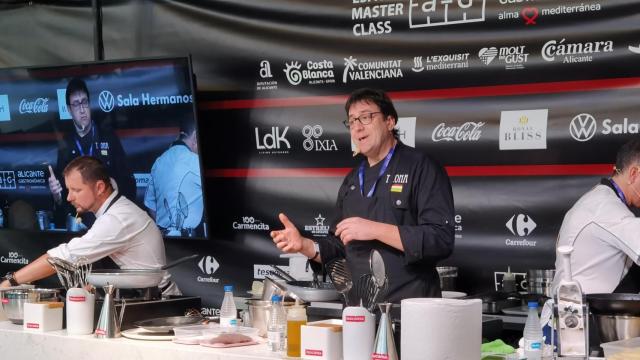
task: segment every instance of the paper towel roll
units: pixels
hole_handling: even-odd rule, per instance
[[[480,299],[466,300],[431,298],[414,298],[401,300],[401,356],[403,360],[478,360],[481,356],[482,308],[482,303]]]

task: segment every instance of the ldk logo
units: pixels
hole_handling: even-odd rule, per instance
[[[506,226],[509,231],[514,235],[519,236],[527,236],[531,234],[534,230],[536,228],[536,224],[530,216],[521,213],[521,214],[514,215],[507,221]]]
[[[208,275],[210,275],[214,274],[219,267],[220,266],[219,264],[213,256],[205,256],[198,262],[198,266],[200,270],[204,273]]]
[[[569,130],[571,135],[574,139],[578,141],[583,142],[590,140],[596,133],[597,126],[595,118],[592,115],[585,113],[577,115],[573,118],[570,124]]]
[[[259,130],[256,126],[255,130],[255,134],[256,146],[258,150],[273,149],[281,149],[282,145],[286,146],[287,150],[291,148],[289,141],[285,137],[289,127],[288,125],[281,134],[279,127],[271,127],[271,132],[266,134],[260,140]]]

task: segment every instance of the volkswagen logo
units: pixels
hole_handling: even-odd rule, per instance
[[[113,94],[109,91],[105,90],[99,94],[99,105],[101,109],[105,112],[110,112],[114,109],[115,105],[114,98]]]
[[[591,115],[586,113],[582,113],[574,117],[571,122],[569,128],[571,136],[576,140],[582,142],[588,141],[595,135],[597,126],[595,118]]]

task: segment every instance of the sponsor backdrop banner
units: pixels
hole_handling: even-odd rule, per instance
[[[553,268],[555,240],[564,214],[579,196],[611,172],[617,148],[640,132],[640,12],[640,1],[433,0],[241,1],[227,2],[121,1],[103,8],[105,58],[110,59],[191,54],[197,79],[200,134],[210,228],[209,240],[167,239],[168,258],[172,259],[194,252],[202,255],[192,264],[184,264],[172,271],[186,294],[203,296],[205,311],[214,313],[222,300],[223,284],[235,284],[237,295],[245,295],[253,279],[263,279],[269,264],[289,265],[270,241],[268,231],[280,228],[276,214],[286,212],[304,234],[322,242],[331,223],[337,190],[345,174],[362,159],[352,158],[349,132],[341,123],[347,94],[361,86],[389,90],[401,117],[398,126],[402,141],[430,154],[445,166],[452,179],[456,211],[456,249],[443,265],[459,266],[458,290],[472,293],[495,288],[508,265],[522,278],[528,269]],[[90,12],[89,4],[51,5],[47,2],[32,2],[31,6],[3,6],[0,29],[14,35],[1,38],[0,66],[56,64],[91,60],[92,43],[85,31],[70,31],[71,27],[91,27],[79,19],[59,27],[74,14]],[[53,241],[6,232],[0,242],[0,270],[6,271],[32,260]],[[25,40],[47,51],[35,52],[23,46]],[[3,98],[0,90],[0,120],[4,121]],[[33,26],[32,17],[48,20]]]

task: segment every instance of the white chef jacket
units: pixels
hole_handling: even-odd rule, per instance
[[[79,257],[84,257],[92,263],[108,255],[121,269],[157,269],[166,264],[165,250],[162,236],[158,228],[148,214],[124,196],[120,196],[110,208],[109,205],[117,196],[117,189],[107,199],[95,214],[96,220],[87,233],[80,237],[76,237],[67,242],[47,251],[49,256],[61,258],[68,261],[77,261]],[[163,293],[163,295],[179,295],[180,293],[175,283],[169,284],[171,274],[166,272],[159,285],[160,289],[170,285]]]
[[[196,228],[202,221],[204,207],[199,159],[197,154],[193,153],[182,141],[177,141],[157,159],[152,166],[151,173],[144,200],[145,206],[156,213],[156,223],[163,228]],[[177,202],[180,193],[187,204],[183,207]],[[177,224],[180,218],[181,224]]]
[[[600,184],[582,196],[566,214],[560,230],[556,246],[571,245],[574,249],[571,255],[571,268],[572,278],[580,283],[584,293],[612,293],[627,273],[633,262],[638,263],[640,258],[640,219],[633,214],[610,187]],[[557,255],[556,262],[556,273],[553,283],[554,293],[564,273],[561,257]]]

